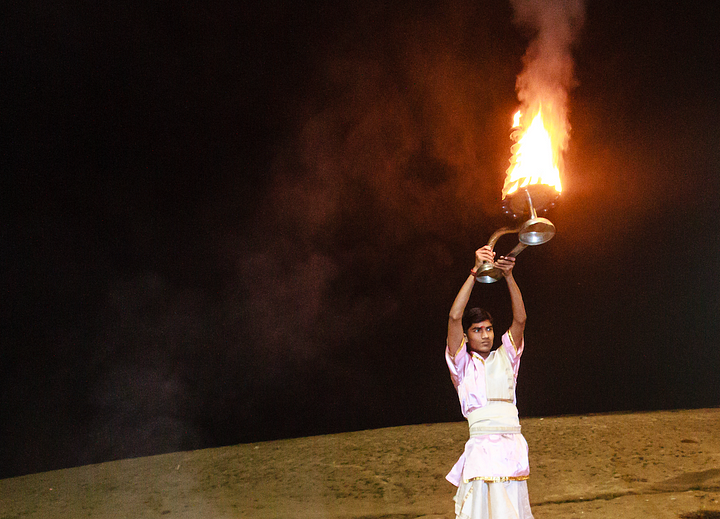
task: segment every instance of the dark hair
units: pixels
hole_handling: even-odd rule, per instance
[[[462,324],[464,332],[467,333],[467,331],[471,326],[473,324],[482,322],[487,320],[493,323],[493,319],[489,312],[477,307],[475,307],[465,311],[462,320]]]

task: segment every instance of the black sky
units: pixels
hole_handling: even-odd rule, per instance
[[[4,2],[0,62],[2,77],[2,337],[0,385],[0,477],[149,454],[272,439],[416,423],[461,420],[460,410],[442,357],[448,308],[472,265],[473,253],[502,224],[499,197],[509,154],[509,124],[516,106],[515,83],[531,33],[514,25],[512,7],[504,1],[305,3],[264,2],[255,6],[229,2],[39,2]],[[559,231],[550,243],[522,252],[515,271],[529,314],[518,395],[521,416],[720,406],[720,277],[720,86],[717,46],[718,7],[701,3],[588,1],[585,24],[573,49],[577,84],[570,94],[571,135],[561,204],[549,215]],[[501,329],[511,319],[504,285],[477,286],[472,302],[491,309]],[[498,243],[500,253],[514,246],[512,236]]]

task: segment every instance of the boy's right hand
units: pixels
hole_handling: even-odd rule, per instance
[[[475,269],[478,269],[484,262],[488,262],[493,263],[494,261],[495,253],[488,244],[479,249],[475,253]]]

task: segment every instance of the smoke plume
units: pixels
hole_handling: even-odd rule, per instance
[[[532,39],[524,57],[524,69],[518,76],[516,85],[518,97],[523,106],[523,113],[536,114],[542,105],[545,124],[552,127],[562,138],[560,142],[560,151],[566,148],[569,129],[567,100],[569,91],[574,85],[573,61],[571,53],[571,48],[584,22],[584,2],[580,0],[511,0],[515,13],[515,22],[521,27],[531,31]]]

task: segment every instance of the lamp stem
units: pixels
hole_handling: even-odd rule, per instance
[[[526,187],[525,192],[527,197],[530,216],[530,220],[537,218],[537,213],[535,207],[534,207],[531,195],[528,189]]]

